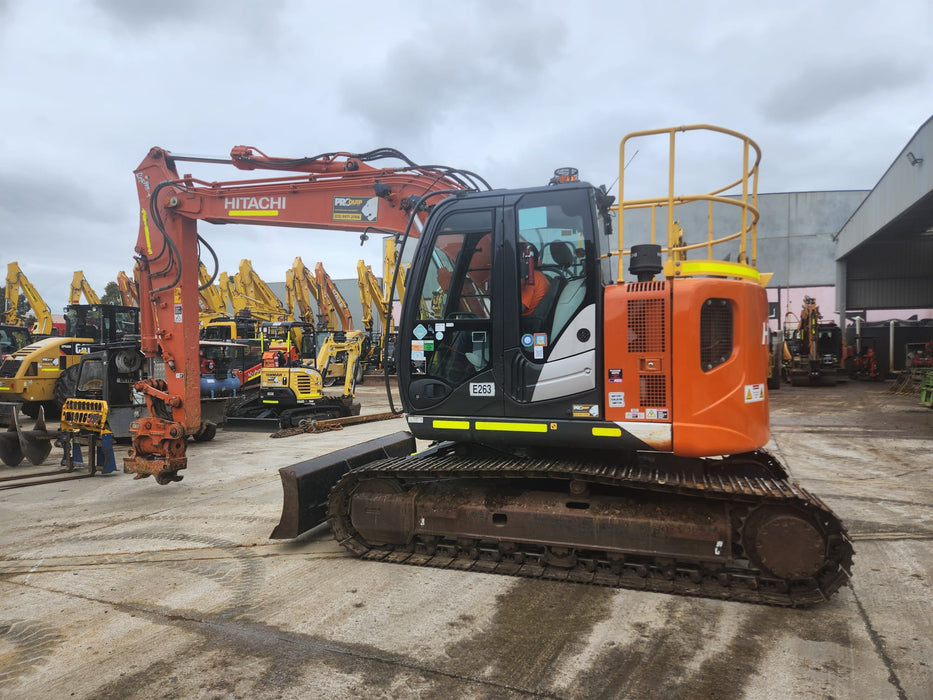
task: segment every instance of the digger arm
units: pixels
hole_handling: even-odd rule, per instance
[[[266,320],[283,320],[288,315],[282,303],[255,271],[250,260],[242,259],[240,263],[238,274],[243,296],[248,300],[249,306],[255,315],[266,318]]]
[[[74,271],[72,282],[70,286],[69,303],[73,305],[80,304],[80,300],[83,293],[88,304],[100,304],[100,300],[98,296],[87,281],[82,270]]]
[[[34,335],[47,335],[51,333],[53,328],[52,315],[49,308],[33,285],[29,281],[21,270],[17,262],[10,262],[8,266],[6,285],[6,303],[7,307],[5,318],[6,322],[12,325],[23,325],[23,320],[19,317],[17,309],[20,291],[25,295],[31,309],[36,317],[36,322],[31,330]]]
[[[436,203],[439,197],[488,184],[470,172],[435,166],[419,166],[389,148],[363,154],[333,153],[298,159],[272,158],[251,147],[237,146],[227,158],[184,156],[153,147],[134,172],[139,200],[140,224],[135,250],[140,265],[139,292],[141,318],[141,349],[147,358],[160,358],[165,363],[164,384],[141,387],[150,405],[149,415],[132,422],[133,444],[124,471],[145,475],[154,474],[161,484],[177,479],[177,471],[186,467],[185,439],[201,429],[198,338],[199,310],[198,221],[353,231],[362,235],[373,228],[418,235],[428,214],[427,196]],[[178,162],[224,164],[243,170],[286,171],[299,174],[272,174],[266,177],[225,181],[200,180],[190,175],[178,176]],[[370,164],[385,158],[401,159],[402,166],[381,168]],[[347,311],[346,330],[352,322]]]
[[[287,279],[292,278],[292,292],[299,309],[299,314],[302,321],[309,323],[315,323],[315,315],[311,305],[311,296],[318,306],[318,325],[326,324],[328,320],[326,311],[321,307],[322,301],[322,296],[313,274],[307,268],[300,257],[296,257],[293,262],[292,268],[287,271]]]
[[[353,330],[353,324],[352,317],[347,304],[332,279],[324,269],[322,263],[318,262],[315,267],[315,277],[317,285],[321,292],[322,299],[326,297],[329,308],[336,316],[339,321],[341,330],[348,331]]]
[[[373,295],[368,277],[372,275],[371,270],[366,264],[364,260],[359,260],[357,264],[358,283],[363,312],[362,320],[363,326],[367,333],[371,333],[373,325],[372,314]]]
[[[227,315],[227,309],[221,292],[218,286],[212,283],[211,276],[204,264],[199,262],[199,285],[201,309],[203,314],[223,315]]]
[[[123,306],[139,306],[137,283],[135,279],[131,280],[124,270],[120,270],[117,276],[117,282],[120,292]],[[134,269],[134,278],[136,273]]]

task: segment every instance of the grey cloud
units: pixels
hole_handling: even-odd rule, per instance
[[[93,5],[111,22],[121,35],[128,29],[138,33],[150,33],[176,24],[182,32],[188,33],[212,27],[221,27],[235,30],[237,34],[265,34],[269,38],[274,35],[273,28],[274,22],[283,8],[282,2],[269,2],[257,3],[249,0],[162,0],[157,3],[136,2],[121,0],[93,0]]]
[[[535,26],[515,29],[521,25],[503,17],[499,24],[485,25],[451,23],[399,45],[387,52],[379,71],[350,75],[341,90],[340,99],[347,111],[358,115],[382,134],[415,135],[439,125],[448,114],[463,110],[468,112],[511,109],[527,99],[547,80],[549,60],[558,56],[564,45],[565,28],[562,19],[539,18]]]
[[[120,213],[84,189],[73,179],[54,177],[43,177],[39,174],[24,175],[0,172],[0,218],[4,228],[11,228],[19,221],[39,222],[44,226],[54,226],[55,231],[66,231],[70,222],[77,220],[110,224],[120,220]]]
[[[925,72],[924,66],[918,62],[906,63],[886,58],[879,58],[843,64],[811,65],[777,87],[760,103],[761,112],[768,118],[783,123],[806,122],[838,108],[912,83],[921,79]]]

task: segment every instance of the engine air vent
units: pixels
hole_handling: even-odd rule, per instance
[[[700,318],[700,360],[703,371],[709,371],[726,362],[732,354],[733,348],[733,311],[728,299],[710,298],[702,306]]]
[[[665,314],[665,298],[650,298],[646,299],[628,299],[628,352],[633,353],[662,353],[666,351]],[[655,284],[650,282],[642,284]]]

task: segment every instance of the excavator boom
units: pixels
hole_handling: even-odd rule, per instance
[[[9,262],[8,266],[5,291],[6,302],[5,317],[5,322],[11,325],[24,325],[25,321],[18,316],[18,305],[20,292],[25,296],[31,309],[35,315],[36,321],[31,330],[32,334],[39,336],[51,334],[53,329],[53,321],[51,312],[48,306],[20,268],[17,262]]]
[[[122,270],[118,272],[117,278],[117,282],[123,306],[139,306],[138,291],[138,283],[136,280],[138,273],[134,268],[134,278],[130,279],[126,272]]]
[[[92,305],[101,303],[99,297],[88,282],[82,270],[74,271],[69,293],[69,304],[75,305],[81,303],[81,296],[84,295],[87,304]]]
[[[180,480],[179,472],[187,467],[186,438],[201,431],[199,381],[198,325],[199,319],[198,221],[353,231],[363,236],[375,230],[417,235],[427,215],[427,206],[447,194],[486,184],[470,172],[436,166],[420,166],[393,149],[380,149],[363,154],[333,153],[298,159],[271,158],[253,147],[237,146],[228,158],[208,158],[175,154],[153,147],[134,172],[140,208],[140,224],[135,251],[139,261],[139,288],[142,353],[163,366],[165,371],[136,385],[147,401],[147,416],[132,423],[133,446],[124,464],[125,471],[143,476],[154,475],[160,484]],[[266,171],[266,177],[211,182],[178,173],[178,163],[228,164],[237,169]],[[231,280],[220,274],[220,291],[231,299],[235,314],[239,311],[237,297],[247,295],[248,279]],[[401,163],[386,168],[375,165],[390,160]]]

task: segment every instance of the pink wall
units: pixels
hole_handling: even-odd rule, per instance
[[[776,302],[780,291],[780,325],[796,326],[805,295],[815,298],[825,322],[833,321],[840,325],[840,317],[835,311],[835,287],[830,286],[822,287],[796,288],[767,288],[768,302]],[[933,319],[933,309],[897,309],[893,310],[868,310],[866,321],[884,321],[894,319],[901,319],[906,320],[915,315],[920,319]],[[772,321],[772,328],[777,325]]]

